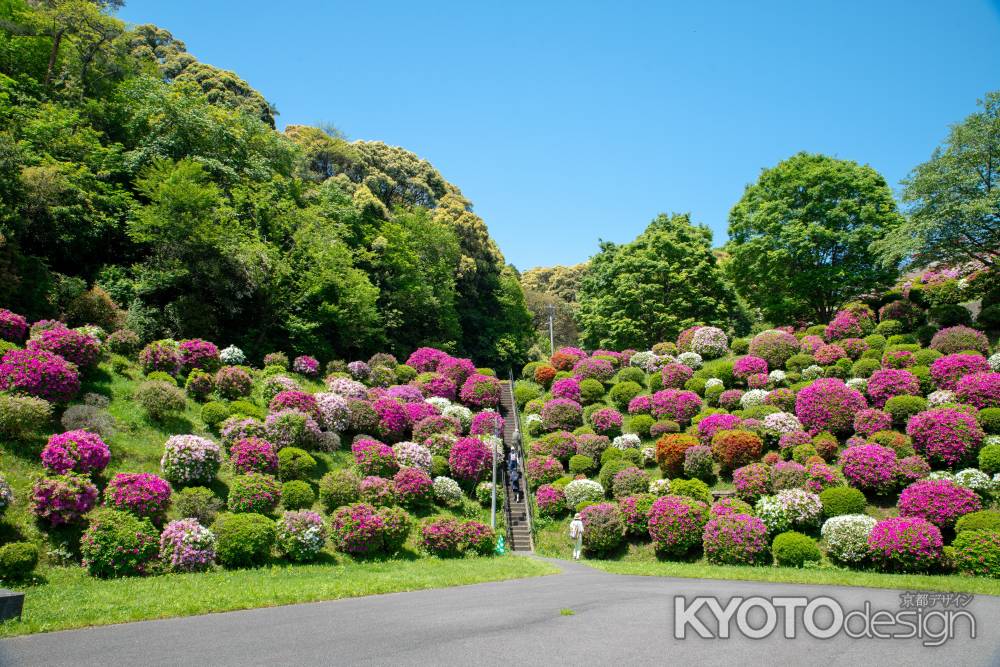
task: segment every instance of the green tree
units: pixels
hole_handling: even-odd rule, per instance
[[[741,332],[747,327],[746,318],[739,305],[735,294],[720,271],[711,248],[711,232],[705,225],[693,225],[688,214],[660,214],[633,242],[623,245],[602,241],[600,252],[593,257],[580,285],[578,318],[582,341],[587,347],[621,349],[629,347],[647,349],[657,342],[674,339],[681,330],[695,324],[710,324]]]
[[[772,322],[788,323],[800,320],[826,322],[843,303],[868,291],[889,286],[897,275],[896,267],[881,263],[870,245],[898,227],[902,220],[886,182],[872,167],[816,154],[800,153],[763,172],[755,184],[749,185],[730,213],[727,272],[740,295]]]
[[[994,270],[1000,261],[1000,91],[993,91],[977,102],[982,109],[952,127],[945,143],[934,151],[930,160],[916,167],[904,183],[903,199],[908,206],[906,221],[875,246],[889,265],[905,260],[919,266],[937,262],[955,264],[977,261]]]

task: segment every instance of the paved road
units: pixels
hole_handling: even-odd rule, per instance
[[[852,639],[841,635],[825,640],[802,637],[802,622],[798,623],[799,638],[783,639],[783,616],[778,617],[778,629],[767,639],[702,639],[689,628],[686,640],[674,639],[674,596],[714,595],[726,602],[733,596],[832,596],[848,611],[870,602],[873,609],[900,610],[899,592],[885,590],[610,575],[579,564],[561,563],[563,574],[538,578],[120,625],[15,638],[0,643],[0,665],[73,665],[357,665],[593,665],[797,665],[1000,665],[1000,597],[976,597],[967,608],[977,617],[977,639],[969,640],[967,627],[959,623],[956,638],[937,648],[925,648],[915,639]],[[759,609],[748,616],[756,628],[765,620]],[[827,624],[822,611],[815,618],[821,627]],[[574,615],[560,615],[562,609],[573,609]]]

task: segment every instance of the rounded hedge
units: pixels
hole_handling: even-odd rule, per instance
[[[266,516],[253,512],[236,514],[224,513],[219,516],[213,526],[216,537],[216,555],[219,563],[227,567],[250,567],[263,564],[268,560],[272,548],[276,541],[276,530],[274,522]]]
[[[685,496],[675,495],[657,497],[649,511],[649,533],[656,551],[664,554],[683,555],[700,544],[703,531],[708,519],[708,504]]]
[[[13,542],[0,547],[0,579],[17,581],[28,578],[38,563],[39,555],[37,547],[33,544],[28,542]]]
[[[855,514],[863,514],[867,503],[865,496],[861,491],[852,487],[843,486],[829,488],[823,491],[819,495],[823,508],[824,517],[828,517]]]
[[[768,545],[767,540],[768,531],[762,520],[747,513],[737,513],[713,516],[706,524],[702,534],[702,542],[706,560],[710,563],[724,565],[762,565],[766,561]]]
[[[149,572],[159,558],[159,534],[148,518],[139,518],[127,512],[104,508],[96,511],[90,517],[89,526],[80,539],[80,550],[84,566],[92,576],[104,578],[142,575]]]
[[[278,476],[281,481],[300,480],[306,480],[314,475],[317,464],[315,458],[303,449],[292,447],[285,447],[278,451]]]
[[[1000,532],[985,530],[968,530],[958,534],[952,544],[953,554],[953,561],[957,570],[965,574],[995,578],[1000,578]]]
[[[281,502],[282,506],[289,510],[309,509],[314,504],[316,497],[311,487],[307,482],[299,480],[292,480],[284,483],[281,488]]]
[[[591,553],[604,554],[618,547],[624,539],[625,527],[621,512],[616,504],[610,503],[597,503],[583,508],[580,513],[584,526],[583,543],[585,550]]]
[[[983,530],[1000,531],[1000,510],[987,509],[973,512],[964,515],[959,518],[955,525],[955,532],[958,533],[969,530]]]
[[[230,511],[236,513],[246,513],[269,514],[275,510],[281,498],[281,488],[275,478],[269,475],[258,473],[251,473],[246,475],[239,475],[233,478],[230,484],[227,505]]]
[[[789,567],[803,567],[806,562],[819,562],[821,558],[821,553],[815,541],[811,538],[796,531],[787,531],[776,536],[772,543],[772,551],[777,565]]]

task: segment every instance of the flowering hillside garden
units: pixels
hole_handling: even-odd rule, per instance
[[[899,294],[849,304],[824,325],[770,328],[735,340],[715,326],[694,326],[648,350],[593,351],[564,346],[547,359],[525,365],[514,387],[530,457],[526,464],[543,552],[565,553],[568,519],[579,512],[585,527],[583,547],[589,558],[703,560],[708,564],[846,568],[872,571],[1000,577],[1000,353],[983,332],[965,325],[930,326],[924,308]]]
[[[125,329],[109,333],[93,325],[75,328],[53,321],[29,324],[21,315],[0,309],[0,430],[4,443],[0,474],[0,510],[16,539],[0,545],[0,580],[23,584],[58,567],[83,567],[92,577],[156,576],[283,563],[339,562],[370,558],[492,556],[498,535],[490,525],[490,475],[494,452],[502,462],[500,384],[493,371],[433,348],[419,348],[402,362],[387,352],[351,362],[270,353],[254,368],[241,349],[198,339],[152,341],[142,347]]]

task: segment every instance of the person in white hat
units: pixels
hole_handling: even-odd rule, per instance
[[[579,560],[581,555],[582,550],[583,536],[585,528],[580,513],[576,513],[570,525],[570,537],[575,540],[573,555],[574,560]]]

